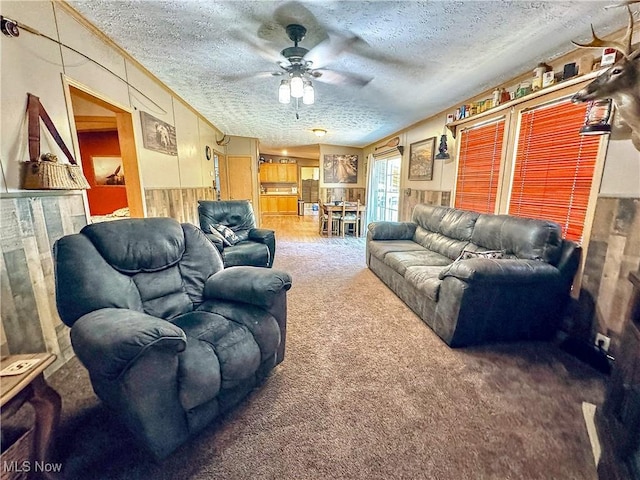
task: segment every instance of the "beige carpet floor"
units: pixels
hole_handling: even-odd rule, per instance
[[[294,284],[289,294],[289,317],[286,359],[266,382],[238,407],[161,463],[155,463],[136,447],[125,430],[94,396],[84,369],[73,359],[49,379],[63,397],[63,418],[56,460],[62,462],[67,479],[333,479],[536,480],[595,480],[597,476],[581,408],[582,401],[601,404],[603,393],[603,376],[550,343],[517,343],[451,350],[365,266],[363,239],[337,239],[320,243],[279,241],[275,267],[291,272]]]

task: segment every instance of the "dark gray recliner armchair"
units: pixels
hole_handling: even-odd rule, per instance
[[[54,244],[57,308],[64,323],[71,327],[71,339],[75,353],[89,372],[94,391],[101,400],[121,417],[129,428],[157,458],[162,458],[243,398],[283,359],[286,329],[286,292],[291,286],[291,277],[283,271],[245,266],[224,269],[219,252],[197,227],[166,218],[120,220],[85,226],[80,233],[63,237]]]
[[[225,267],[243,265],[248,265],[266,267],[272,267],[275,255],[275,232],[272,230],[256,228],[255,216],[249,200],[233,200],[231,201],[198,201],[198,209],[200,226],[208,238],[213,242],[221,253]],[[225,245],[218,235],[211,234],[211,225],[222,225],[230,228],[237,236],[239,241],[232,245]]]

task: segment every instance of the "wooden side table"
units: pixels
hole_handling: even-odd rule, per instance
[[[38,359],[38,363],[25,372],[18,375],[0,377],[0,397],[1,419],[4,420],[16,413],[26,401],[34,407],[35,421],[33,436],[33,451],[28,468],[31,475],[50,478],[50,467],[47,463],[53,435],[59,421],[61,405],[61,399],[58,393],[49,386],[44,379],[43,371],[56,360],[56,356],[49,353],[39,353],[35,354],[11,355],[0,359],[0,371],[16,361]]]

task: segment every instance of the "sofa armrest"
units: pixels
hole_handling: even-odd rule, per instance
[[[412,222],[384,222],[374,222],[369,224],[368,227],[367,240],[412,240],[414,236],[417,225]]]
[[[491,284],[522,284],[558,281],[559,277],[559,270],[555,267],[544,262],[534,260],[502,259],[474,258],[456,261],[440,272],[439,277],[442,281],[447,277],[454,277],[466,282],[481,282]]]
[[[278,270],[247,266],[235,266],[227,268],[216,273],[207,279],[204,290],[205,299],[217,299],[245,303],[267,308],[271,307],[280,295],[291,288],[291,278],[289,274]]]
[[[85,315],[77,320],[71,330],[71,338],[74,350],[91,375],[110,380],[115,380],[121,375],[144,353],[151,348],[163,349],[177,354],[186,348],[186,336],[183,330],[168,321],[133,310],[112,308],[104,308]]]
[[[273,230],[254,228],[249,230],[248,234],[248,238],[251,240],[263,243],[267,243],[275,237],[275,233]]]

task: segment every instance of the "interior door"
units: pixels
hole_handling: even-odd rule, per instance
[[[240,200],[245,199],[253,201],[254,179],[253,159],[249,156],[227,156],[227,171],[229,186],[229,200]]]

